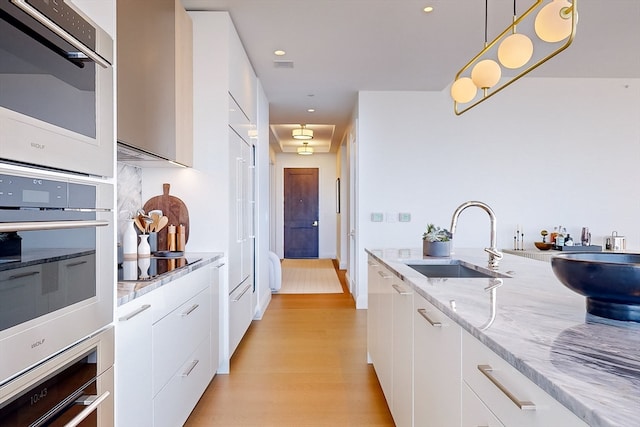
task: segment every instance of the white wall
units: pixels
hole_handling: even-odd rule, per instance
[[[637,189],[640,171],[640,79],[544,79],[524,78],[503,92],[459,117],[454,115],[448,92],[361,92],[359,96],[358,157],[359,172],[358,267],[357,301],[359,307],[366,306],[366,248],[397,247],[420,247],[423,230],[430,221],[448,229],[454,209],[466,200],[478,200],[488,203],[497,214],[499,248],[512,248],[515,225],[522,224],[527,248],[540,238],[539,232],[561,224],[577,239],[582,226],[590,227],[595,245],[602,243],[603,237],[615,230],[627,237],[628,248],[640,249],[640,193]],[[454,246],[483,248],[489,244],[489,220],[486,212],[471,208],[461,214]],[[410,212],[413,218],[409,223],[370,222],[371,212]]]
[[[301,156],[296,154],[278,153],[276,157],[275,174],[275,186],[276,214],[275,219],[276,245],[275,252],[280,258],[284,258],[283,213],[283,201],[284,188],[283,177],[285,168],[319,168],[319,258],[336,259],[336,228],[335,181],[338,176],[336,168],[336,154],[314,154],[310,156]]]

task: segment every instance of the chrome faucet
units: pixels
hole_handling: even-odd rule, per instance
[[[455,235],[458,219],[462,211],[469,207],[474,206],[479,207],[486,211],[490,215],[491,224],[490,247],[484,249],[489,255],[488,268],[492,270],[497,270],[499,261],[502,259],[503,255],[497,248],[497,230],[496,226],[497,220],[494,212],[487,204],[477,201],[468,201],[458,207],[453,214],[450,229],[451,234]]]

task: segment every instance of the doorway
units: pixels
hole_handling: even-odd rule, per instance
[[[319,228],[318,220],[319,216],[319,168],[284,168],[284,258],[318,258]]]

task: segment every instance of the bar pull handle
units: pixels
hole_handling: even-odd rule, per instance
[[[110,391],[105,391],[102,395],[98,396],[83,396],[75,402],[82,405],[88,405],[79,413],[64,426],[66,427],[76,427],[83,421],[93,412],[94,412],[101,403],[110,396]]]
[[[381,271],[378,271],[378,273],[382,278],[387,279],[391,278],[392,276],[387,274],[383,271],[379,270]]]
[[[536,409],[535,404],[529,401],[524,401],[519,399],[501,383],[499,381],[493,374],[493,368],[489,365],[478,365],[477,368],[501,391],[520,409],[530,411]]]
[[[199,307],[199,304],[195,304],[192,306],[187,310],[180,315],[183,317],[185,317],[189,315]]]
[[[9,275],[8,280],[13,280],[27,277],[34,276],[40,274],[40,272],[36,271],[30,271],[32,272],[27,272],[10,276]]]
[[[248,291],[251,286],[251,283],[245,287],[245,288],[237,297],[233,299],[233,302],[237,302],[241,300],[244,294]]]
[[[398,294],[403,295],[409,295],[413,294],[411,292],[406,290],[400,286],[396,284],[393,284],[392,286],[393,288]]]
[[[79,228],[87,228],[107,226],[109,225],[109,221],[97,220],[89,220],[85,221],[79,220],[73,220],[69,221],[23,222],[4,223],[0,224],[0,232],[14,232],[28,231],[51,230],[55,230]]]
[[[149,304],[145,304],[136,310],[118,319],[120,321],[127,321],[133,318],[151,307],[151,305]]]
[[[87,261],[76,261],[78,262],[71,263],[66,265],[67,269],[68,268],[79,266],[87,263]]]
[[[429,322],[431,326],[436,327],[442,327],[442,323],[438,321],[434,321],[428,316],[427,311],[426,309],[422,308],[418,309],[417,308],[417,312],[425,319]]]
[[[197,360],[193,360],[189,366],[186,371],[184,371],[181,375],[181,377],[185,378],[189,376],[199,362],[199,360],[195,359]]]
[[[93,61],[104,68],[108,68],[110,64],[86,46],[41,13],[35,8],[29,4],[24,0],[13,0],[13,3],[29,15],[77,49]]]

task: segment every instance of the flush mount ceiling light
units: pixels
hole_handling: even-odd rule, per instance
[[[451,95],[454,101],[454,113],[460,115],[489,98],[567,48],[572,42],[575,36],[578,17],[577,0],[537,0],[525,13],[518,17],[516,11],[516,4],[514,0],[513,23],[491,42],[487,43],[487,16],[488,0],[485,0],[485,47],[463,67],[458,72],[451,87]],[[534,28],[535,34],[528,35],[517,32],[517,25],[531,23],[527,27]],[[520,70],[505,76],[502,67],[508,70]],[[535,48],[533,38],[536,42]]]
[[[297,140],[309,140],[313,138],[313,130],[306,128],[306,126],[301,124],[300,128],[294,129],[293,129],[292,133],[292,137]]]
[[[300,155],[312,155],[314,152],[313,148],[309,146],[308,147],[308,142],[303,142],[303,146],[297,148],[297,153]]]

